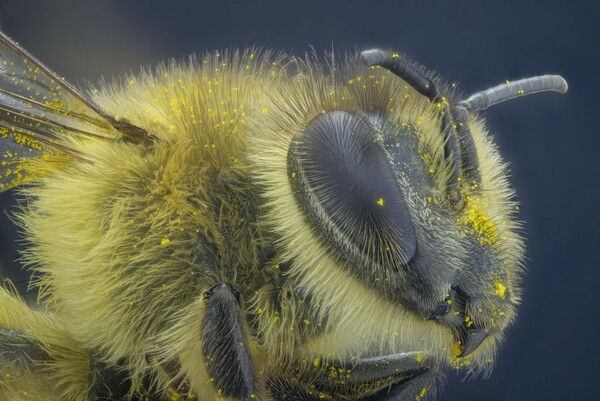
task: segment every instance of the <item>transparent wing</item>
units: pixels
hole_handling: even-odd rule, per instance
[[[0,31],[0,192],[25,182],[33,178],[27,172],[27,166],[33,159],[44,158],[50,161],[64,161],[72,152],[65,143],[66,138],[74,135],[116,140],[124,136],[136,140],[145,139],[146,132],[142,129],[123,122],[118,122],[98,109],[95,105],[81,95],[78,91]]]
[[[27,182],[35,178],[29,167],[32,162],[38,159],[42,159],[49,162],[65,162],[73,157],[70,150],[56,143],[49,144],[42,139],[36,139],[34,134],[26,130],[13,127],[0,120],[0,192],[4,191]]]

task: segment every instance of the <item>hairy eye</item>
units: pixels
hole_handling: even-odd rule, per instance
[[[289,156],[292,184],[296,189],[296,196],[314,222],[316,227],[348,255],[353,257],[360,256],[370,262],[399,269],[413,258],[416,251],[416,234],[401,190],[387,156],[376,137],[376,131],[364,117],[343,111],[333,111],[314,118],[306,127],[302,135],[297,135],[291,147]]]

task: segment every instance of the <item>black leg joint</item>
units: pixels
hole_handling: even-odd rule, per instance
[[[242,400],[250,399],[255,390],[255,378],[246,333],[246,326],[241,307],[243,302],[240,292],[230,285],[226,284],[218,284],[204,293],[205,309],[201,324],[202,347],[204,362],[210,377],[214,379],[214,388],[224,396]]]

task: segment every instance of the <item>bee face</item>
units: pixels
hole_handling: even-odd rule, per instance
[[[458,293],[463,299],[493,289],[492,285],[485,286],[482,277],[486,275],[489,282],[506,282],[506,269],[490,241],[497,241],[494,224],[483,215],[474,217],[486,221],[488,232],[468,232],[465,213],[474,213],[472,209],[465,210],[464,200],[460,210],[456,210],[446,202],[434,203],[435,183],[428,167],[419,154],[416,129],[388,124],[383,113],[376,111],[351,113],[343,111],[332,111],[315,117],[307,126],[302,136],[296,136],[290,147],[288,169],[294,194],[306,217],[317,233],[327,240],[345,261],[344,266],[353,275],[369,286],[382,291],[388,299],[400,303],[425,317],[430,316],[437,320],[464,302],[459,301]],[[455,306],[441,314],[438,302],[443,301],[450,306],[453,302],[451,298],[456,298]],[[459,239],[448,247],[450,237]],[[506,299],[505,288],[500,297]],[[467,291],[464,286],[476,286]]]
[[[277,158],[286,175],[277,178],[276,186],[289,188],[289,192],[267,190],[265,198],[278,200],[267,219],[277,222],[295,260],[299,260],[292,269],[311,290],[323,286],[322,297],[333,297],[340,302],[350,302],[335,295],[344,292],[341,288],[351,286],[364,294],[369,293],[414,317],[416,324],[426,327],[436,326],[443,341],[432,340],[430,346],[453,361],[471,354],[472,362],[486,368],[505,327],[513,320],[520,293],[520,276],[523,247],[513,194],[505,180],[506,170],[484,128],[484,122],[475,115],[465,116],[453,108],[458,102],[451,88],[439,87],[434,101],[385,69],[377,67],[366,68],[356,58],[322,78],[326,83],[300,81],[293,90],[304,94],[304,102],[286,106],[284,124],[278,110],[274,112],[278,122],[274,131],[286,133],[285,142],[275,145],[288,150]],[[283,219],[307,226],[304,232],[285,223]],[[336,275],[335,283],[317,270]],[[308,235],[313,239],[312,246],[302,246]],[[260,180],[275,179],[273,174],[264,173]],[[273,154],[268,152],[266,159],[272,169]]]

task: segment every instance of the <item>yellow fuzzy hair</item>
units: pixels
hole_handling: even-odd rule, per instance
[[[48,360],[36,360],[16,361],[4,360],[0,351],[0,399],[15,401],[37,401],[41,400],[56,401],[66,400],[71,401],[86,399],[89,393],[90,359],[88,352],[69,335],[64,322],[58,315],[48,312],[31,310],[18,296],[13,288],[7,285],[7,289],[0,287],[0,327],[6,328],[26,336],[40,345],[40,350],[48,356]],[[11,343],[2,343],[7,347],[11,347]]]
[[[44,302],[68,332],[68,338],[113,364],[125,357],[134,381],[158,369],[147,362],[147,355],[156,355],[162,362],[177,359],[192,391],[209,399],[218,397],[201,362],[201,340],[199,333],[203,292],[217,283],[228,282],[244,293],[245,315],[254,338],[250,345],[259,374],[301,361],[308,368],[326,365],[328,360],[350,361],[362,357],[420,350],[445,363],[458,364],[450,331],[384,298],[342,269],[342,262],[309,226],[293,195],[288,176],[288,149],[293,137],[315,116],[333,110],[384,110],[391,124],[414,127],[422,157],[436,182],[429,199],[420,200],[425,215],[428,202],[444,202],[444,189],[450,173],[444,157],[439,110],[400,79],[383,69],[363,67],[357,57],[300,60],[267,52],[249,50],[212,53],[185,63],[172,63],[93,92],[94,100],[104,112],[148,130],[152,145],[65,137],[65,145],[84,155],[65,167],[39,162],[32,167],[47,176],[22,191],[29,201],[18,218],[30,244],[23,258],[37,273]],[[479,117],[469,121],[481,163],[482,188],[462,187],[466,202],[463,213],[451,218],[496,250],[509,269],[509,281],[501,284],[518,297],[520,263],[523,249],[505,168]],[[467,367],[486,368],[493,363],[497,341],[487,341],[472,356]],[[281,290],[290,296],[280,312],[270,302],[274,289],[267,282],[282,274],[290,279]],[[310,306],[304,301],[303,289],[313,294]],[[290,270],[282,273],[280,264],[291,262]],[[502,327],[511,322],[515,313],[509,312]],[[270,398],[258,388],[257,398]],[[448,248],[458,241],[449,236]],[[160,382],[156,386],[165,389],[170,383]],[[270,250],[276,256],[264,258]]]

